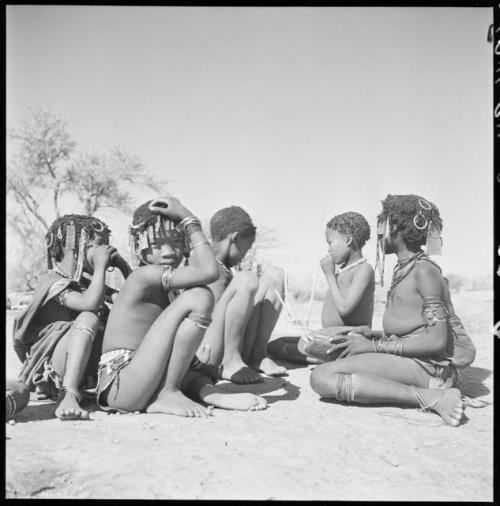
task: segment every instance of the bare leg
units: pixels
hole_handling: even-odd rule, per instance
[[[180,390],[181,383],[196,349],[202,338],[203,330],[184,319],[192,312],[210,314],[213,304],[213,294],[206,288],[197,287],[182,292],[160,315],[147,332],[129,364],[120,372],[119,383],[115,381],[110,388],[107,398],[110,407],[128,411],[137,411],[158,412],[186,416],[202,417],[210,415],[210,410],[187,398]]]
[[[426,406],[438,413],[447,424],[455,426],[459,424],[463,415],[463,404],[459,390],[455,388],[446,389],[428,389],[430,376],[417,364],[409,358],[369,353],[352,356],[333,362],[323,364],[315,368],[311,375],[311,387],[322,397],[339,398],[340,376],[344,374],[354,374],[355,392],[354,401],[361,404],[376,404],[389,403],[419,407],[421,406],[414,392],[420,396]]]
[[[25,383],[8,379],[6,382],[6,410],[5,408],[6,419],[10,419],[17,413],[23,409],[28,404],[30,396],[29,388]]]
[[[261,278],[254,302],[254,307],[252,315],[247,326],[244,339],[243,358],[252,367],[270,376],[281,376],[287,374],[287,369],[275,363],[267,353],[267,346],[273,330],[279,317],[281,310],[281,303],[276,293],[276,289],[283,298],[284,294],[284,274],[282,270],[274,267],[267,270]]]
[[[213,321],[207,332],[207,337],[203,344],[209,344],[211,349],[216,348],[215,355],[220,347],[220,332],[223,328],[223,355],[221,369],[223,378],[239,384],[245,384],[263,382],[262,377],[245,363],[242,357],[243,340],[246,328],[253,309],[254,299],[258,286],[257,277],[251,272],[242,272],[236,274],[227,289],[217,304],[213,316]]]
[[[69,390],[62,390],[59,395],[59,403],[54,415],[62,420],[89,419],[89,415],[87,411],[81,408],[78,392],[81,380],[89,359],[95,334],[98,330],[100,323],[97,315],[91,312],[82,312],[76,318],[71,329],[58,343],[52,356],[52,367],[63,380],[63,385]]]

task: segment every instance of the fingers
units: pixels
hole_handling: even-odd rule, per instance
[[[340,359],[349,356],[351,353],[351,351],[349,347],[344,350],[338,355],[337,359]]]
[[[342,342],[344,343],[335,344],[327,350],[326,354],[330,354],[337,350],[344,348],[348,346],[348,343],[346,342]]]

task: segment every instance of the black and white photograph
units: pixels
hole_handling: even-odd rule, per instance
[[[7,5],[5,9],[6,157],[5,498],[10,499],[138,499],[324,501],[493,501],[494,343],[500,335],[500,315],[494,315],[494,284],[500,281],[500,234],[494,236],[495,145],[500,127],[500,26],[494,24],[500,5],[477,2],[445,6],[262,6]]]

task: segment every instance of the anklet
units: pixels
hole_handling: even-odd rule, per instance
[[[61,391],[62,390],[65,392],[72,393],[77,399],[80,404],[82,398],[80,392],[72,387],[66,385],[62,385]]]
[[[446,392],[446,390],[443,390],[443,392],[440,397],[426,406],[421,396],[414,390],[413,386],[409,386],[409,388],[412,393],[420,406],[420,408],[418,408],[418,411],[423,412],[427,412],[439,402]]]
[[[9,403],[9,412],[7,416],[9,418],[13,416],[16,412],[17,411],[17,407],[16,402],[14,397],[10,392],[6,392],[6,397]]]

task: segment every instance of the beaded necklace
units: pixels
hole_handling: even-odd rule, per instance
[[[387,293],[387,300],[389,300],[395,286],[401,282],[412,271],[416,264],[420,260],[430,260],[423,251],[421,251],[407,258],[398,261],[393,270],[393,275],[390,288]]]
[[[55,265],[53,265],[52,271],[61,276],[65,278],[70,279],[70,275]]]
[[[336,275],[337,276],[341,273],[342,273],[351,269],[362,263],[366,262],[366,258],[363,257],[359,259],[346,267],[340,268],[337,270]]]
[[[224,272],[231,278],[233,277],[233,274],[231,270],[220,260],[216,258],[217,263],[221,266]]]

